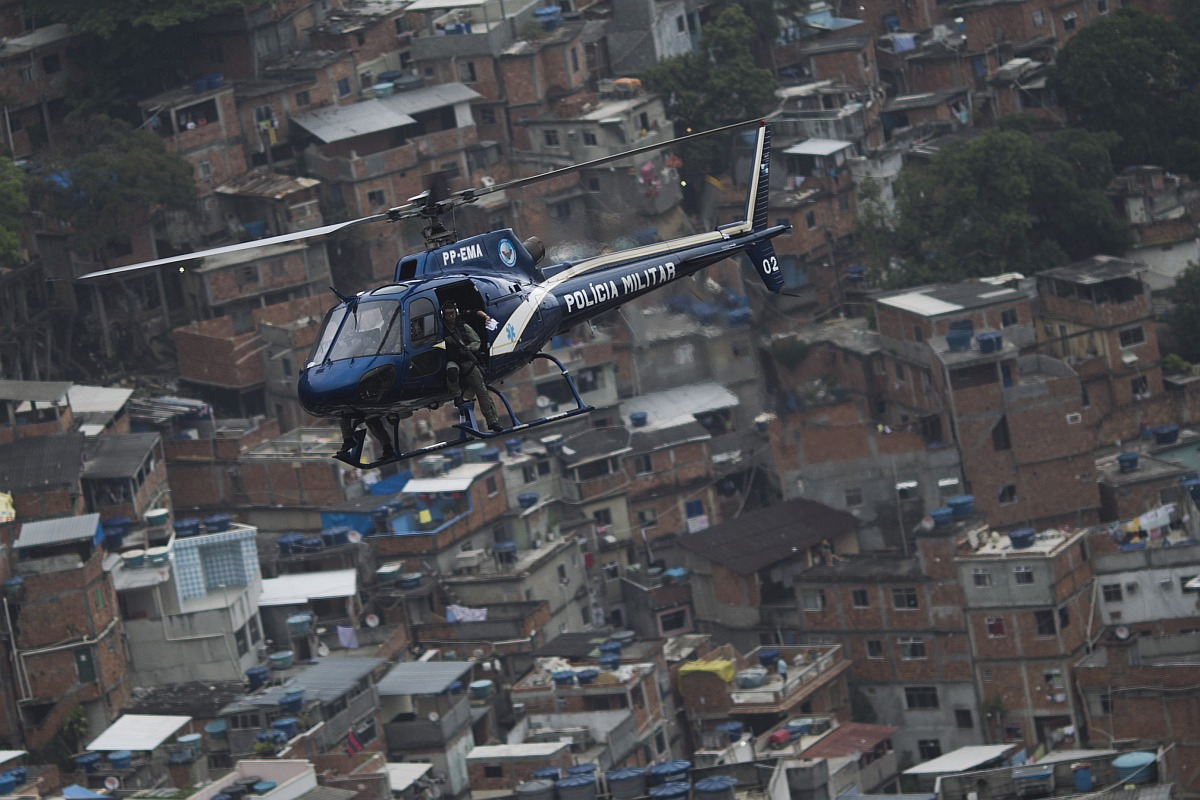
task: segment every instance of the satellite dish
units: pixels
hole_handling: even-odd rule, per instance
[[[330,649],[326,644],[322,643],[317,646],[317,654],[322,657],[327,657],[330,653]]]
[[[110,776],[105,779],[104,784],[105,788],[110,791],[114,791],[120,787],[120,780],[115,776]]]
[[[1117,639],[1123,641],[1128,639],[1130,635],[1130,629],[1126,626],[1122,625],[1115,628],[1115,635]]]
[[[433,722],[437,722],[440,718],[439,713],[435,711],[431,711],[428,715],[429,721]]]
[[[356,544],[362,542],[362,534],[357,531],[350,531],[347,535],[348,542]]]
[[[536,398],[535,403],[538,408],[546,408],[550,406],[552,401],[547,396],[543,395],[538,395]]]
[[[378,616],[372,613],[366,615],[365,620],[365,624],[370,628],[376,628],[380,624],[380,620]]]

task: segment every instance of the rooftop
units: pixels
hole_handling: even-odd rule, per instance
[[[964,87],[936,91],[897,96],[886,103],[885,112],[891,112],[933,107],[951,100],[967,97],[970,88]]]
[[[960,550],[960,558],[1008,558],[1053,557],[1088,534],[1090,529],[1068,530],[1061,530],[1053,528],[1035,532],[1033,542],[1028,547],[1014,547],[1011,537],[996,531],[988,531],[985,526],[968,531],[965,538],[969,550],[963,554]]]
[[[46,403],[60,403],[66,396],[73,384],[69,382],[51,382],[8,380],[0,380],[0,400],[7,401],[28,401]]]
[[[131,702],[127,709],[130,713],[150,715],[180,715],[202,719],[216,718],[224,706],[245,695],[245,684],[241,681],[202,681],[145,688],[134,687]]]
[[[278,200],[300,191],[319,185],[320,181],[313,178],[292,176],[262,171],[254,171],[234,177],[214,190],[218,194],[265,198]]]
[[[1084,285],[1096,284],[1123,278],[1135,278],[1148,268],[1143,264],[1105,255],[1097,255],[1066,266],[1042,271],[1038,274],[1038,278],[1051,279]]]
[[[832,508],[816,501],[798,498],[748,513],[700,532],[679,537],[679,546],[743,575],[753,574],[759,570],[791,558],[823,540],[857,528],[858,519],[848,512]]]
[[[91,437],[86,442],[83,455],[84,461],[82,477],[87,479],[132,478],[136,476],[161,441],[158,433],[132,433],[126,434]]]
[[[64,433],[23,439],[0,446],[0,491],[17,492],[28,490],[45,491],[74,483],[80,475],[85,437],[80,433]]]
[[[1139,455],[1136,468],[1126,471],[1122,469],[1115,455],[1110,455],[1096,460],[1098,482],[1114,486],[1125,486],[1150,481],[1178,478],[1189,471],[1179,464],[1154,458],[1153,456],[1143,454]]]
[[[21,525],[15,548],[19,548],[51,545],[74,541],[85,541],[96,542],[101,534],[99,513],[92,513],[84,515],[28,522]]]
[[[436,695],[448,689],[452,683],[459,680],[473,668],[473,662],[465,661],[417,661],[397,663],[378,683],[379,696]]]
[[[480,746],[474,747],[467,755],[467,760],[489,760],[530,757],[541,758],[553,755],[570,748],[570,743],[557,741],[555,742],[543,742]]]
[[[180,716],[124,714],[85,748],[90,751],[151,751],[158,747],[191,721],[190,716]]]
[[[647,433],[694,422],[698,416],[716,411],[738,407],[739,399],[733,392],[716,382],[707,382],[683,386],[631,398],[621,403],[620,412],[622,420],[629,420],[632,414],[640,412],[647,415],[646,424],[632,429],[634,433]]]
[[[1012,287],[1001,287],[985,282],[960,282],[956,283],[939,284],[882,295],[876,298],[877,303],[914,313],[924,317],[936,317],[960,312],[967,309],[984,307],[1026,298],[1026,293]]]
[[[1020,748],[1019,744],[1008,744],[965,746],[905,770],[905,775],[930,775],[954,773],[978,769],[991,762],[1004,757]]]
[[[295,674],[294,683],[304,688],[306,698],[327,702],[333,701],[347,693],[377,668],[386,663],[383,659],[360,657],[344,657],[316,658],[311,665]],[[254,695],[245,698],[244,702],[259,706],[276,706],[290,689],[290,685],[269,687]]]
[[[349,569],[285,575],[262,580],[262,592],[259,602],[259,606],[298,605],[307,603],[312,600],[351,597],[357,594],[357,573],[355,569]]]
[[[891,726],[852,722],[844,722],[837,726],[815,744],[802,752],[801,756],[808,759],[841,757],[864,753],[889,739],[899,728]]]

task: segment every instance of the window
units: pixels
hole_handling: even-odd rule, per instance
[[[919,496],[918,491],[919,485],[917,481],[904,481],[896,484],[896,490],[898,499],[905,500],[917,499]]]
[[[1112,714],[1112,701],[1111,694],[1107,693],[1097,693],[1088,697],[1094,701],[1091,703],[1092,709],[1092,713],[1103,716],[1108,716]]]
[[[867,659],[881,659],[884,657],[883,652],[883,645],[881,640],[866,640]]]
[[[458,77],[460,82],[467,83],[472,83],[477,81],[477,76],[475,63],[471,61],[463,62],[458,62]]]
[[[922,327],[919,325],[913,325],[912,329],[913,335],[913,340],[916,342],[923,342],[924,338],[924,333]]]
[[[613,519],[610,508],[601,508],[592,512],[592,516],[597,525],[606,527],[612,525]]]
[[[497,121],[496,112],[494,108],[489,107],[477,108],[479,123],[481,125],[495,125]]]
[[[1145,343],[1144,329],[1140,326],[1129,328],[1119,331],[1120,348],[1126,348],[1135,346]]]
[[[918,596],[915,588],[909,587],[893,588],[892,593],[893,605],[895,609],[902,610],[914,610],[919,608]]]
[[[339,98],[340,97],[346,97],[351,93],[350,78],[343,78],[338,80],[336,85]]]
[[[498,765],[484,765],[484,778],[504,778],[504,767],[502,763]]]
[[[973,569],[972,573],[973,583],[974,587],[987,587],[992,586],[992,578],[990,570],[986,568],[977,568]]]
[[[43,71],[47,74],[52,74],[62,70],[61,60],[59,54],[52,54],[45,56],[42,60]]]
[[[683,15],[679,15],[676,19],[677,32],[682,33],[686,31],[685,18]]]
[[[844,490],[844,498],[846,507],[851,508],[863,505],[863,496],[861,488],[856,487]]]
[[[1196,588],[1189,588],[1187,584],[1196,578],[1196,575],[1189,576],[1180,576],[1180,586],[1181,592],[1185,594],[1194,593],[1200,593],[1200,589]]]
[[[600,181],[597,177],[588,175],[590,176],[585,176],[585,185],[589,192],[596,193],[601,192],[601,185]]]
[[[1011,439],[1006,417],[1001,417],[991,431],[992,444],[995,451],[1003,451],[1011,449]]]
[[[1148,385],[1148,379],[1145,375],[1131,379],[1131,389],[1134,399],[1142,400],[1150,397]]]
[[[568,579],[566,569],[566,565],[561,563],[557,565],[557,573],[558,579],[560,583],[565,584]]]
[[[805,217],[807,228],[810,230],[815,229],[816,225],[815,211],[808,211]]]
[[[378,207],[386,205],[385,193],[381,190],[373,190],[368,192],[368,204],[373,207]]]
[[[900,651],[901,659],[906,661],[917,660],[923,660],[927,658],[927,653],[923,637],[900,637],[898,640]]]
[[[373,85],[372,74],[371,72],[365,72],[360,74],[359,79],[359,85],[363,87],[369,87]]]
[[[257,714],[235,714],[227,717],[227,723],[230,730],[243,730],[256,729],[261,726],[261,722]]]
[[[650,454],[642,454],[634,457],[634,470],[636,475],[645,475],[653,472],[652,459]]]
[[[1017,566],[1013,568],[1014,582],[1019,585],[1029,585],[1034,583],[1034,574],[1031,568],[1027,566]]]
[[[1017,309],[1008,309],[1001,312],[1000,318],[1002,327],[1006,328],[1017,324],[1018,322]]]
[[[690,627],[689,615],[686,607],[660,615],[659,618],[659,625],[664,635],[668,635],[672,632],[681,630]]]
[[[693,500],[685,502],[685,513],[687,518],[690,519],[702,516],[705,514],[703,500]]]
[[[105,609],[105,601],[103,587],[97,586],[94,594],[95,600],[95,606],[97,610]]]
[[[1121,584],[1117,583],[1115,584],[1106,584],[1102,585],[1103,600],[1106,602],[1119,602],[1123,601],[1123,593]]]
[[[261,639],[261,631],[259,625],[259,620],[257,615],[253,615],[249,618],[247,626],[251,644],[257,644]]]
[[[909,710],[932,709],[940,708],[936,686],[914,686],[905,688],[905,694],[906,706]]]
[[[621,574],[621,566],[619,562],[614,561],[606,563],[603,567],[603,572],[605,581],[613,581],[618,579]]]
[[[554,218],[562,220],[569,219],[571,216],[571,207],[569,202],[564,201],[564,202],[555,203],[552,207],[551,213]]]
[[[1002,505],[1015,503],[1017,500],[1017,493],[1016,486],[1012,484],[1002,486],[998,493],[998,502]]]
[[[558,129],[543,129],[543,139],[546,146],[555,148],[560,147],[560,139]]]
[[[573,48],[570,51],[570,56],[572,72],[578,72],[580,68],[579,63],[578,51]]]
[[[825,597],[822,589],[803,589],[801,593],[801,602],[803,610],[808,611],[819,611],[823,610],[825,603]]]
[[[1004,619],[1001,617],[989,617],[985,619],[987,634],[989,638],[1002,638],[1006,636]]]
[[[1069,12],[1062,17],[1063,29],[1068,32],[1076,30],[1077,25],[1077,14],[1074,12]]]
[[[1056,629],[1053,611],[1043,611],[1034,611],[1035,632],[1037,636],[1042,637],[1055,636]]]
[[[1097,0],[1097,10],[1099,15],[1104,15],[1108,13],[1109,9],[1109,5],[1108,0]]]
[[[1058,609],[1059,630],[1068,628],[1070,624],[1070,614],[1068,606],[1063,606]]]
[[[206,159],[201,159],[197,164],[197,175],[199,179],[204,180],[211,178],[212,172],[211,162]]]
[[[854,589],[852,592],[852,606],[856,608],[866,608],[870,607],[870,603],[868,590],[864,589]]]
[[[939,740],[935,739],[923,739],[918,741],[918,750],[921,761],[928,761],[942,756],[942,751]]]
[[[522,466],[522,475],[523,483],[528,484],[536,481],[538,476],[536,469],[533,465],[527,465]]]
[[[653,528],[657,526],[657,518],[656,511],[650,507],[646,509],[642,509],[637,512],[637,518],[639,527],[643,529]]]
[[[897,381],[905,381],[905,372],[903,364],[897,362],[894,366],[895,375]]]
[[[973,717],[971,709],[955,709],[956,726],[961,729],[968,729],[973,728]]]
[[[1034,9],[1031,14],[1032,22],[1035,27],[1042,27],[1045,22],[1044,11],[1041,9]]]
[[[489,497],[496,495],[498,491],[497,484],[495,476],[489,476],[486,481],[486,489]]]
[[[295,104],[299,107],[304,107],[310,104],[310,96],[308,91],[300,91],[295,94]]]
[[[551,474],[551,465],[549,460],[542,460],[537,462],[537,472],[539,476],[545,476]]]
[[[598,142],[595,132],[590,130],[584,130],[582,133],[582,140],[584,145],[589,146],[596,146]]]

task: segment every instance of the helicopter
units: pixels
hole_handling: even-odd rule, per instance
[[[477,440],[506,436],[591,412],[562,361],[541,348],[580,323],[731,256],[745,254],[769,291],[782,294],[785,285],[771,240],[791,229],[787,224],[768,225],[770,126],[762,120],[732,124],[511,181],[451,192],[437,176],[408,203],[377,214],[292,233],[88,273],[80,279],[90,279],[328,234],[370,222],[422,218],[426,250],[400,257],[392,282],[348,296],[333,289],[339,301],[325,316],[311,356],[300,371],[297,388],[300,405],[313,416],[340,419],[345,442],[334,458],[359,469],[371,469]],[[758,124],[743,219],[712,230],[568,262],[540,266],[546,249],[536,236],[522,242],[511,228],[460,238],[441,221],[447,213],[484,196],[752,124]],[[464,315],[463,323],[472,325],[483,346],[472,358],[480,369],[484,387],[502,401],[508,421],[483,427],[477,423],[472,400],[466,400],[447,383],[447,332],[441,311],[449,305],[484,313]],[[494,386],[537,359],[546,359],[558,369],[575,405],[532,420],[520,420],[504,393]],[[421,410],[436,408],[453,401],[459,411],[458,436],[406,451],[401,446],[400,421]],[[363,461],[367,430],[379,441],[382,452]]]

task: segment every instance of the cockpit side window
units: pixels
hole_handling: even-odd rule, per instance
[[[346,306],[340,306],[332,309],[328,312],[316,345],[313,350],[307,366],[310,367],[318,365],[326,359],[335,336],[346,314]]]
[[[428,297],[420,297],[413,300],[408,306],[410,346],[412,350],[419,350],[434,343],[437,339],[437,313],[433,303]]]

